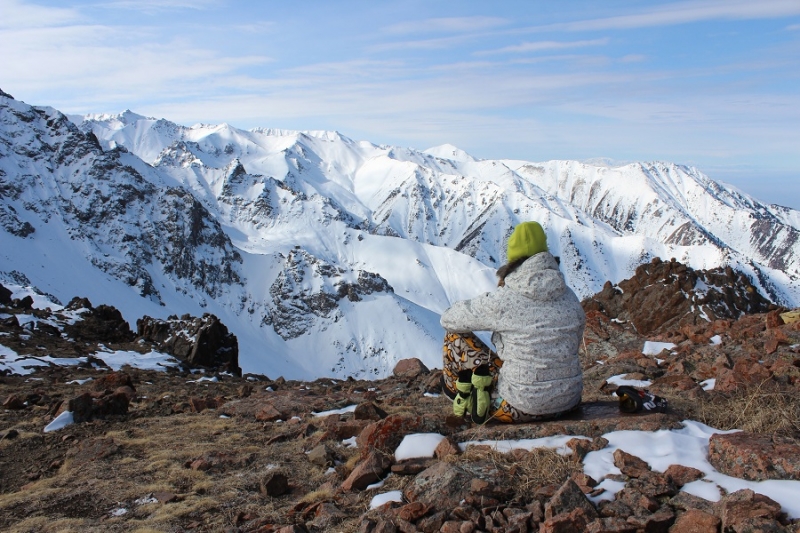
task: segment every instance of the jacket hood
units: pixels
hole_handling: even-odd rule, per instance
[[[562,296],[567,288],[564,278],[554,257],[548,252],[541,252],[527,259],[513,272],[505,278],[505,287],[534,300],[553,300]]]

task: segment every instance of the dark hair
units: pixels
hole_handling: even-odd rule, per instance
[[[496,271],[496,275],[499,279],[498,280],[498,286],[501,287],[505,285],[505,278],[513,272],[527,260],[530,256],[526,256],[528,257],[523,257],[502,266]],[[556,263],[560,265],[560,257],[554,256]]]
[[[498,286],[502,287],[505,283],[505,278],[514,271],[526,261],[529,257],[526,256],[518,259],[510,263],[508,263],[502,266],[497,270],[496,275],[499,279],[498,282]]]

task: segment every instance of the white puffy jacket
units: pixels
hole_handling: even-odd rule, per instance
[[[585,315],[577,297],[567,285],[554,257],[549,252],[542,252],[531,257],[505,278],[505,286],[470,300],[456,302],[441,316],[441,326],[451,332],[493,331],[492,340],[503,365],[499,373],[498,394],[513,406],[527,414],[536,415],[554,414],[569,410],[580,403],[583,385],[578,350],[582,339],[585,323]]]

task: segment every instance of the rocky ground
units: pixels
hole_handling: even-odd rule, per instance
[[[440,374],[413,359],[402,361],[387,380],[368,381],[320,379],[313,382],[287,381],[279,377],[240,375],[229,337],[211,317],[175,319],[166,323],[143,322],[135,333],[109,308],[81,300],[70,305],[83,321],[32,308],[29,301],[12,300],[0,291],[0,343],[20,354],[86,358],[78,366],[43,366],[28,375],[0,375],[0,529],[7,531],[47,531],[414,532],[723,532],[800,531],[800,524],[785,517],[776,501],[748,490],[736,491],[714,503],[678,490],[704,474],[679,465],[658,473],[634,456],[618,451],[613,457],[626,487],[613,500],[594,505],[586,496],[598,493],[597,482],[583,473],[581,457],[606,446],[602,434],[621,429],[655,430],[681,427],[680,420],[694,419],[719,429],[739,428],[744,432],[713,436],[708,452],[712,464],[723,473],[750,480],[800,478],[800,321],[761,298],[745,278],[732,271],[695,272],[678,263],[656,261],[638,268],[636,276],[585,301],[587,328],[581,353],[586,381],[582,409],[560,420],[533,424],[473,426],[448,415],[450,402],[440,394]],[[620,413],[609,377],[620,375],[653,382],[648,388],[671,402],[667,413],[627,415]],[[125,367],[115,373],[90,357],[99,347],[146,352],[156,347],[174,354],[184,364],[163,372]],[[505,454],[478,445],[460,449],[457,444],[477,440],[536,438],[554,435],[584,436],[567,443],[574,453],[564,457],[551,450],[517,451]],[[445,436],[432,458],[395,461],[394,452],[404,435],[435,432]],[[178,342],[164,331],[188,331],[223,348],[217,361],[190,341]],[[42,429],[65,409],[74,413],[77,422],[55,432]],[[404,501],[369,509],[374,494],[402,490]],[[641,352],[645,340],[675,343],[675,347],[652,357]],[[354,405],[356,410],[322,417],[314,414]],[[367,488],[380,479],[386,479],[381,488]],[[709,380],[715,380],[714,390],[703,390]]]

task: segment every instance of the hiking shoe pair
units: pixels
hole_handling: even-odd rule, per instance
[[[482,424],[486,421],[491,401],[490,395],[492,382],[492,376],[488,373],[488,369],[484,370],[481,366],[474,370],[466,370],[459,372],[456,387],[457,391],[453,403],[453,414],[459,417],[463,417],[468,414],[473,423]]]
[[[655,395],[646,390],[640,390],[630,386],[621,386],[616,389],[615,393],[618,397],[620,402],[619,407],[622,412],[629,413],[636,413],[641,411],[656,412],[663,412],[667,410],[668,404],[666,399]]]

